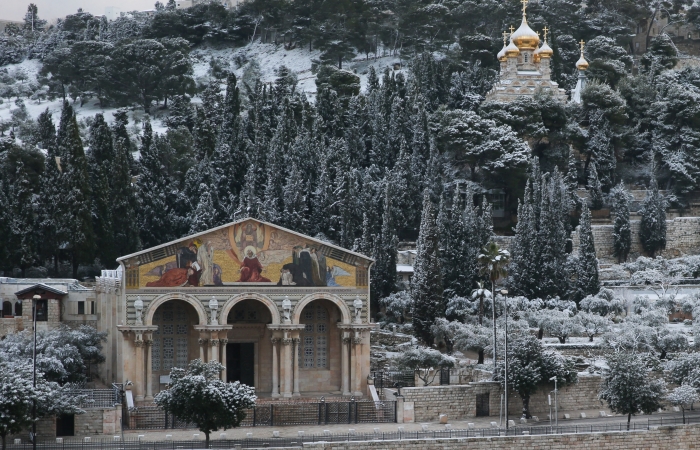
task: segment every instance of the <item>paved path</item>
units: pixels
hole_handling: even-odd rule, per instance
[[[219,431],[212,433],[211,439],[219,439],[222,432],[226,433],[225,439],[243,439],[247,437],[260,438],[272,437],[274,431],[279,431],[280,437],[297,437],[299,431],[304,431],[305,435],[321,435],[327,430],[335,434],[346,434],[353,428],[357,433],[388,432],[396,432],[400,426],[406,431],[420,431],[424,423],[384,423],[382,424],[352,424],[330,425],[311,425],[247,427]],[[167,435],[171,435],[174,440],[192,440],[194,434],[199,434],[199,439],[204,439],[204,434],[195,429],[179,429],[175,430],[125,430],[124,439],[134,439],[143,434],[143,440],[165,440]],[[599,417],[583,419],[574,417],[574,413],[571,413],[571,419],[566,420],[561,418],[562,411],[560,415],[559,425],[583,425],[626,422],[626,416],[611,416],[604,418]],[[476,428],[489,428],[492,421],[498,422],[498,417],[490,416],[449,422],[453,429],[468,429],[468,423],[474,423]],[[669,417],[678,417],[681,413],[656,413],[650,416],[644,415],[632,416],[632,421],[646,424],[649,418]],[[511,416],[518,426],[545,426],[549,424],[549,420],[542,420],[538,423],[531,422],[526,425],[521,425],[515,417]],[[433,422],[428,424],[428,430],[445,430],[445,425]],[[700,411],[686,413],[686,417],[693,417],[695,424],[700,420]],[[588,416],[597,415],[599,411],[585,411]],[[580,416],[580,411],[575,414]],[[252,436],[247,435],[252,432]]]

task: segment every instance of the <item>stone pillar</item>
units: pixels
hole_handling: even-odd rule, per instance
[[[362,373],[361,360],[362,338],[360,334],[357,334],[353,339],[353,348],[354,352],[353,359],[353,365],[354,377],[351,384],[354,396],[362,396],[363,394],[361,391],[361,383]]]
[[[273,338],[271,339],[272,345],[272,397],[280,397],[279,388],[279,378],[278,355],[278,348],[279,338]]]
[[[210,339],[209,353],[210,353],[209,357],[209,361],[218,361],[219,346],[218,348],[219,340],[217,339]]]
[[[221,362],[224,367],[224,368],[221,374],[222,380],[227,383],[227,359],[226,348],[228,343],[228,339],[224,338],[225,339],[220,339],[221,357]]]
[[[200,337],[198,341],[200,348],[200,359],[202,362],[206,362],[205,357],[205,348],[207,341],[208,340]]]
[[[292,339],[286,337],[282,339],[281,365],[281,395],[284,397],[292,397],[292,372],[291,349]]]
[[[151,336],[147,336],[149,337],[145,340],[146,358],[146,394],[145,401],[153,401],[153,390],[152,383],[153,385],[152,366],[152,349],[153,341]]]
[[[144,400],[144,343],[140,334],[137,334],[135,339],[136,351],[136,369],[135,371],[140,379],[137,385],[137,390],[136,394],[135,401],[139,402]]]
[[[293,338],[293,357],[292,361],[293,369],[293,396],[300,396],[299,383],[299,350],[300,338]]]
[[[350,374],[349,359],[350,358],[349,349],[351,338],[346,336],[344,332],[341,338],[341,381],[342,381],[341,385],[342,395],[345,396],[350,396],[349,385]]]

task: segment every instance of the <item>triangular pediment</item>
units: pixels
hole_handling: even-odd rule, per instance
[[[126,288],[177,288],[260,285],[288,287],[348,287],[367,286],[368,269],[373,260],[365,256],[323,241],[257,219],[247,218],[135,253],[117,259],[126,267]]]

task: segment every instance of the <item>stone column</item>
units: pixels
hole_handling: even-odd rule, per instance
[[[356,334],[353,340],[353,351],[354,349],[353,364],[354,377],[352,383],[353,395],[358,396],[362,396],[361,387],[362,368],[361,367],[361,350],[362,338],[360,334]]]
[[[349,369],[349,349],[351,338],[346,336],[345,337],[345,333],[342,333],[341,340],[341,378],[342,382],[341,384],[342,396],[349,396],[352,394],[349,390],[349,382],[350,376]]]
[[[153,341],[151,336],[148,336],[145,341],[146,357],[146,394],[145,401],[153,401],[152,372],[152,349]]]
[[[293,338],[293,358],[292,362],[293,368],[293,396],[300,396],[299,383],[299,363],[298,365],[299,357],[299,350],[300,338]]]
[[[291,349],[292,339],[286,337],[282,339],[281,366],[281,395],[284,397],[292,397],[292,372]]]
[[[210,344],[209,351],[210,355],[209,357],[209,361],[218,361],[219,346],[218,348],[219,340],[217,339],[210,339]]]
[[[221,374],[222,380],[227,383],[227,359],[226,348],[228,343],[228,339],[224,338],[225,339],[220,339],[221,357],[221,362],[224,367],[224,368]]]
[[[137,334],[135,339],[136,351],[136,372],[140,379],[138,383],[135,401],[139,402],[144,400],[144,343],[140,334]]]
[[[280,397],[279,388],[279,378],[278,355],[278,348],[279,338],[274,337],[271,339],[272,345],[272,397]]]
[[[200,348],[200,359],[202,362],[206,362],[205,359],[205,346],[208,340],[201,337],[198,340],[198,341]]]

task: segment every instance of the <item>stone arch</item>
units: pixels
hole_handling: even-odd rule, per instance
[[[193,296],[181,293],[167,293],[169,294],[164,294],[157,297],[150,302],[146,311],[144,320],[144,324],[148,326],[152,326],[153,317],[158,307],[171,300],[181,300],[187,302],[194,308],[198,315],[199,321],[199,325],[207,325],[207,321],[208,315],[202,303]]]
[[[343,324],[350,324],[352,321],[352,314],[347,304],[341,298],[336,295],[328,293],[315,293],[303,297],[296,305],[292,313],[292,324],[299,324],[302,311],[309,303],[315,300],[327,300],[335,304],[340,310]]]
[[[244,300],[256,300],[262,302],[267,307],[271,314],[273,324],[280,324],[281,322],[280,312],[276,304],[267,296],[257,293],[243,293],[231,297],[226,301],[221,309],[220,319],[220,323],[226,323],[228,315],[235,304]]]

